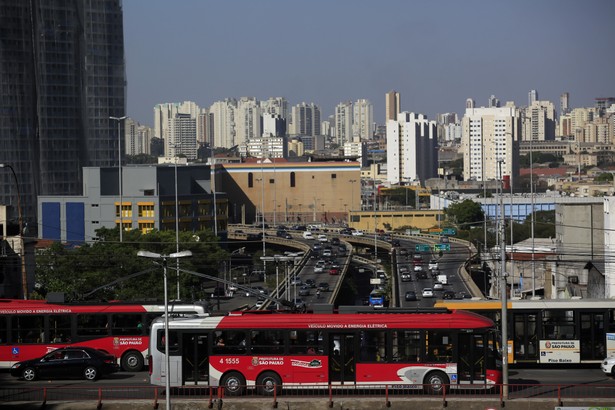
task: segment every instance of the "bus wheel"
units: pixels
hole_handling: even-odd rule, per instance
[[[443,372],[435,371],[428,374],[424,381],[424,387],[425,391],[429,394],[436,395],[442,395],[445,391],[446,387],[449,382],[447,376]]]
[[[28,367],[23,370],[22,375],[23,379],[27,381],[32,381],[36,379],[36,373],[35,369],[31,367]]]
[[[280,395],[282,390],[282,383],[281,379],[277,373],[271,372],[265,372],[259,376],[257,380],[257,390],[259,394],[266,396],[273,396],[275,391],[275,395]]]
[[[225,395],[230,396],[239,396],[243,395],[246,387],[246,382],[244,377],[240,373],[236,372],[230,372],[224,376],[221,380],[221,386],[224,387]]]
[[[144,363],[143,357],[141,353],[136,351],[130,351],[123,356],[121,360],[121,366],[124,371],[131,372],[138,372],[142,370]]]

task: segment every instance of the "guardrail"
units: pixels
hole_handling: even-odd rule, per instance
[[[486,409],[490,406],[513,408],[552,409],[557,406],[573,406],[593,404],[603,406],[615,406],[615,390],[611,384],[507,384],[508,397],[504,396],[502,386],[475,385],[458,389],[445,389],[433,394],[426,393],[424,387],[429,391],[429,385],[411,384],[367,385],[356,386],[352,384],[342,386],[329,384],[325,386],[307,385],[273,390],[271,396],[265,397],[256,394],[259,389],[248,388],[242,397],[226,397],[223,388],[191,386],[173,387],[171,391],[173,403],[207,403],[207,408],[222,408],[223,401],[237,405],[246,404],[255,409],[276,408],[280,399],[293,401],[292,408],[313,409],[318,401],[325,403],[331,408],[336,402],[345,408],[373,408],[374,404],[380,402],[379,408],[390,407],[395,403],[400,406],[409,405],[409,399],[416,408],[439,408],[446,407]],[[0,402],[3,407],[25,408],[27,403],[45,405],[64,402],[77,403],[90,403],[99,410],[104,403],[113,404],[113,408],[124,408],[134,410],[140,408],[157,408],[164,399],[165,388],[157,386],[100,386],[96,388],[81,386],[18,387],[0,388]],[[364,403],[365,399],[373,404]]]

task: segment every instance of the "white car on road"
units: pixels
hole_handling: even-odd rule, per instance
[[[434,296],[433,289],[431,288],[424,288],[422,291],[422,297],[425,298],[433,298]]]
[[[609,356],[611,357],[606,357],[601,364],[601,368],[602,370],[606,375],[615,376],[615,356]]]

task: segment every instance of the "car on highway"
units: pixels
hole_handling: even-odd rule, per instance
[[[439,282],[435,282],[433,285],[433,290],[436,291],[441,291],[445,288],[443,288],[443,284]]]
[[[306,279],[304,283],[304,285],[309,287],[310,288],[316,288],[316,283],[314,279]]]
[[[290,285],[295,285],[299,286],[303,285],[303,282],[301,278],[297,276],[296,276],[291,279]]]
[[[429,270],[435,270],[439,269],[439,265],[437,260],[433,259],[431,260],[430,261],[428,267]]]
[[[455,297],[455,292],[453,291],[447,290],[449,291],[444,291],[443,295],[443,299],[448,300],[454,299]]]
[[[259,297],[256,302],[255,305],[256,308],[260,308],[263,307],[266,301],[266,299]]]
[[[431,288],[424,288],[422,291],[422,297],[425,298],[433,298],[434,296],[433,289]]]
[[[340,270],[339,267],[331,266],[329,270],[329,275],[338,275],[340,274]]]
[[[299,296],[309,296],[310,294],[310,287],[306,285],[301,286],[301,287],[298,292]]]
[[[440,243],[449,243],[450,241],[449,242],[449,237],[447,236],[440,236]]]
[[[330,249],[324,249],[322,252],[322,256],[325,257],[331,257],[332,255],[332,250]]]
[[[399,251],[399,254],[402,256],[407,256],[409,255],[409,251],[405,248],[401,248]]]
[[[405,293],[405,301],[417,301],[418,299],[415,291],[410,290]]]
[[[421,265],[415,265],[413,269],[415,271],[413,272],[418,272],[423,271],[423,266]]]
[[[329,291],[330,289],[330,285],[326,282],[320,282],[318,285],[317,290],[322,291]]]
[[[406,267],[402,267],[401,269],[400,267],[400,274],[402,282],[412,281],[412,278],[410,270]]]
[[[364,232],[361,230],[356,230],[352,231],[352,236],[364,236]]]
[[[471,299],[472,297],[471,295],[465,292],[460,292],[455,295],[455,299]]]
[[[614,376],[615,378],[615,356],[609,356],[611,357],[607,357],[602,361],[601,366],[602,371],[607,375]]]
[[[15,377],[22,378],[27,381],[32,381],[38,379],[53,379],[84,378],[87,380],[94,381],[101,377],[117,372],[119,369],[116,358],[112,355],[90,347],[67,347],[54,350],[39,358],[29,360],[15,363],[10,370],[10,374]]]
[[[328,242],[328,240],[327,236],[323,234],[319,234],[317,238],[319,242],[324,243]]]
[[[331,242],[331,244],[336,246],[340,245],[340,241],[339,238],[335,237],[333,237],[330,242]]]
[[[427,279],[428,277],[428,275],[426,271],[422,270],[416,272],[417,278],[418,279]]]
[[[314,273],[320,273],[324,272],[325,268],[326,268],[326,264],[324,260],[318,260],[314,267]]]
[[[307,306],[306,307],[306,303],[302,300],[303,299],[297,298],[293,300],[295,309],[302,311],[305,311]]]

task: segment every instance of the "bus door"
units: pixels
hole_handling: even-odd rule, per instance
[[[580,324],[581,328],[580,335],[580,358],[582,361],[587,360],[603,360],[606,355],[606,345],[605,312],[580,312]]]
[[[350,333],[331,333],[329,336],[329,380],[332,382],[339,382],[342,384],[349,382],[355,383],[356,378],[356,365],[354,351],[355,353],[355,341],[354,334]]]
[[[514,334],[512,335],[514,350],[514,361],[515,363],[527,361],[536,362],[539,360],[538,351],[539,330],[538,323],[540,316],[535,312],[513,312],[513,321],[514,325],[513,330]]]
[[[208,384],[209,359],[208,350],[208,335],[201,333],[182,333],[182,384]]]
[[[485,334],[458,333],[458,359],[457,363],[458,381],[459,384],[479,383],[484,381],[486,373],[485,358],[486,348],[488,341]],[[453,384],[452,379],[450,384]]]

